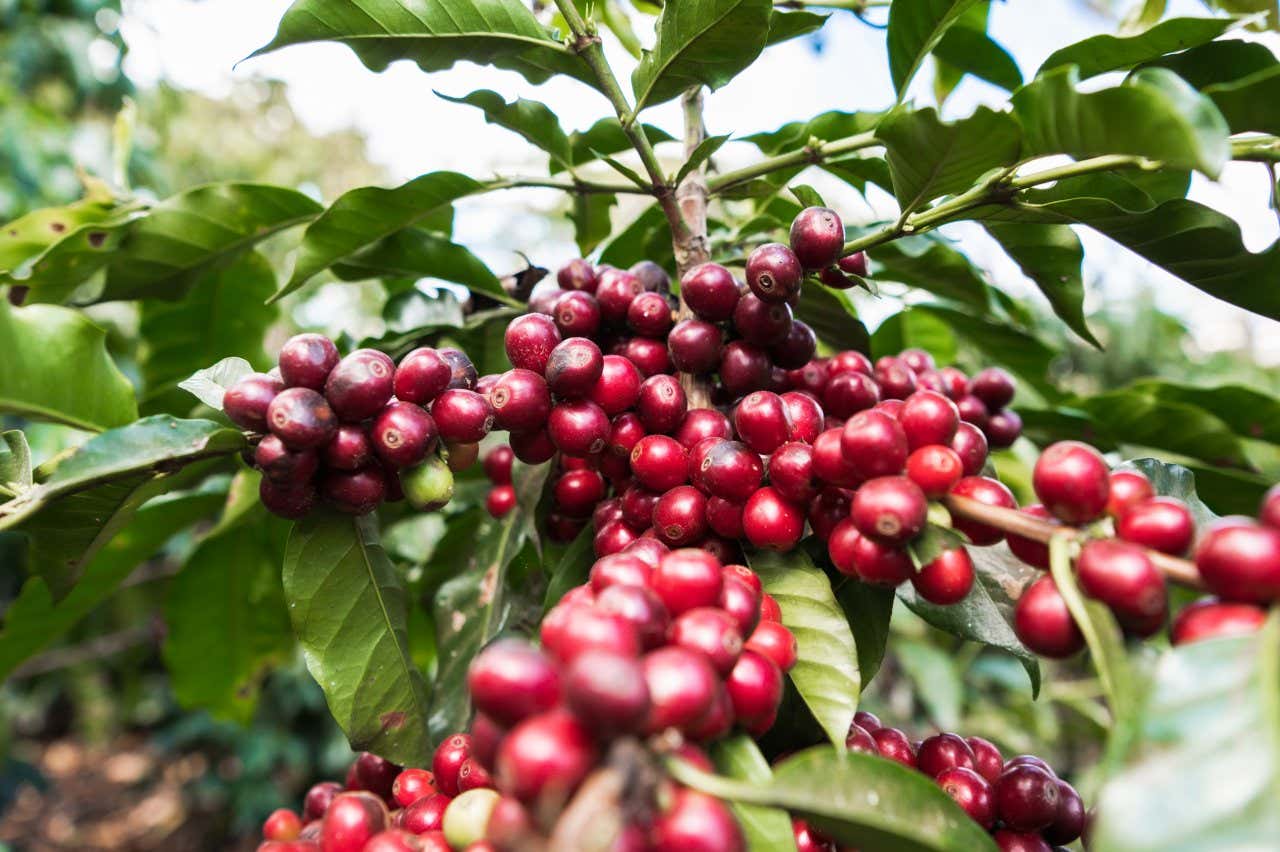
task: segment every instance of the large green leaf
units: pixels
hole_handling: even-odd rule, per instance
[[[799,660],[788,676],[833,744],[843,747],[849,724],[857,708],[862,683],[854,637],[844,613],[835,598],[828,576],[815,565],[802,549],[785,554],[759,550],[749,557],[750,565],[760,576],[766,591],[776,599],[781,610],[783,623],[796,636]]]
[[[1006,651],[1019,659],[1030,677],[1033,693],[1039,693],[1040,672],[1038,659],[1018,639],[1011,626],[1013,606],[1025,588],[1039,576],[1039,572],[1016,559],[1003,544],[995,547],[968,547],[976,569],[976,580],[968,596],[958,603],[950,606],[940,606],[924,601],[910,583],[900,586],[897,593],[899,599],[928,623],[945,632],[973,642]]]
[[[1221,111],[1233,133],[1251,131],[1280,133],[1280,118],[1269,106],[1280,94],[1280,66],[1271,50],[1262,44],[1235,39],[1210,43],[1156,60],[1152,64],[1172,70],[1208,96]]]
[[[182,478],[172,475],[186,466],[205,459],[230,455],[246,446],[242,433],[207,420],[179,420],[166,416],[154,416],[94,437],[56,467],[48,479],[0,507],[0,529],[20,529],[31,538],[30,560],[34,571],[44,579],[56,602],[66,596],[97,552],[119,532],[147,499],[176,487]]]
[[[420,228],[405,228],[372,244],[334,265],[333,272],[338,279],[351,281],[372,278],[432,278],[460,284],[505,303],[519,305],[503,288],[498,279],[486,265],[468,249],[442,236]]]
[[[798,11],[786,12],[775,8],[771,13],[767,47],[815,32],[823,26],[829,16],[807,11]]]
[[[612,194],[575,194],[570,202],[569,217],[574,227],[575,241],[581,254],[585,256],[595,249],[612,231],[610,212],[617,203],[617,196]]]
[[[747,841],[748,849],[757,852],[795,852],[796,848],[791,821],[787,813],[780,809],[750,804],[730,803]],[[763,785],[772,782],[772,773],[769,764],[754,740],[742,733],[714,743],[711,748],[711,756],[718,772],[729,778],[750,783]]]
[[[688,89],[704,85],[714,90],[722,86],[753,62],[763,49],[769,36],[772,4],[769,0],[684,0],[665,4],[656,24],[657,37],[653,49],[645,53],[631,78],[636,101],[635,111],[672,99]]]
[[[1219,465],[1246,467],[1248,462],[1243,447],[1231,428],[1211,409],[1202,408],[1195,404],[1161,396],[1147,388],[1136,386],[1076,400],[1072,404],[1089,415],[1096,430],[1117,443],[1162,449]]]
[[[190,406],[190,398],[176,386],[212,360],[236,356],[247,359],[254,367],[264,370],[271,366],[264,348],[264,336],[279,315],[276,307],[261,305],[276,290],[276,278],[270,262],[259,252],[250,252],[231,265],[213,272],[181,302],[149,300],[142,304],[140,334],[143,344],[141,367],[144,383],[143,407],[145,412],[179,411],[183,405]],[[192,347],[192,341],[202,341],[201,347]]]
[[[836,350],[854,349],[865,352],[869,349],[869,337],[867,328],[857,316],[856,309],[846,295],[841,291],[818,285],[808,285],[796,309],[796,317],[811,326],[819,341]]]
[[[60,423],[92,432],[129,423],[137,417],[137,409],[132,386],[106,351],[106,332],[76,310],[46,305],[13,308],[6,301],[0,302],[0,411],[33,419]]]
[[[444,70],[463,60],[517,71],[531,82],[541,83],[561,73],[595,86],[594,77],[585,62],[571,49],[553,38],[521,0],[434,0],[409,4],[398,0],[296,0],[285,14],[272,41],[255,52],[254,56],[287,46],[319,41],[335,41],[349,46],[367,67],[380,72],[396,60],[409,59],[425,71]]]
[[[947,29],[933,51],[936,60],[952,68],[957,72],[971,74],[1008,91],[1018,88],[1023,82],[1022,74],[1016,62],[1006,49],[992,39],[987,33],[985,27],[969,26],[967,14],[955,25]],[[990,4],[970,7],[969,13],[976,11],[986,12]]]
[[[425,679],[409,655],[405,588],[378,541],[375,516],[354,518],[318,511],[295,526],[289,538],[283,570],[284,593],[295,632],[302,647],[309,671],[324,690],[329,709],[355,749],[370,750],[399,763],[419,765],[430,756]]]
[[[1132,390],[1153,396],[1162,401],[1195,406],[1209,412],[1231,428],[1234,434],[1242,438],[1280,444],[1280,398],[1258,389],[1238,384],[1230,384],[1213,387],[1200,387],[1152,379],[1134,383]]]
[[[1230,157],[1229,130],[1224,118],[1211,101],[1169,70],[1149,67],[1130,76],[1120,85],[1089,92],[1079,91],[1079,70],[1072,66],[1053,70],[1013,94],[1014,115],[1025,131],[1024,155],[1066,154],[1078,158],[1112,154],[1139,156],[1162,161],[1169,166],[1198,170],[1215,178]]]
[[[106,301],[144,298],[181,299],[209,272],[277,232],[312,220],[322,207],[303,193],[284,187],[247,183],[224,183],[197,187],[162,201],[130,230],[108,269],[105,287],[99,299]]]
[[[837,599],[853,632],[856,644],[859,674],[864,687],[872,680],[880,668],[886,651],[895,596],[893,590],[865,584],[848,577],[838,582],[835,589]]]
[[[184,707],[206,709],[215,716],[245,724],[253,718],[259,683],[270,666],[285,659],[295,643],[281,584],[280,569],[288,527],[285,522],[272,518],[258,505],[240,521],[225,525],[202,542],[170,584],[164,608],[167,631],[162,651],[175,697]],[[250,499],[257,503],[256,477],[244,477]]]
[[[1100,345],[1086,324],[1083,311],[1084,289],[1082,270],[1084,251],[1079,238],[1069,226],[1026,223],[987,223],[987,230],[1047,298],[1055,314],[1083,339],[1096,346]]]
[[[893,653],[903,671],[912,682],[918,697],[933,725],[942,730],[954,730],[959,726],[964,698],[964,685],[961,672],[955,656],[947,650],[935,644],[903,637],[895,639]]]
[[[213,516],[225,501],[225,481],[221,487],[203,487],[198,490],[164,495],[142,506],[129,524],[111,539],[86,566],[82,579],[62,600],[55,602],[44,580],[37,576],[28,577],[18,597],[6,608],[3,627],[0,631],[0,680],[4,680],[23,661],[50,645],[111,596],[137,566],[157,552],[177,533],[203,519]]]
[[[935,48],[946,32],[977,0],[894,0],[890,8],[887,38],[891,76],[899,99],[903,97],[909,84],[930,52]]]
[[[684,784],[734,802],[778,807],[805,818],[841,844],[852,844],[863,852],[996,852],[995,842],[935,783],[923,774],[885,758],[823,746],[809,749],[787,758],[774,767],[772,781],[766,784],[748,783],[705,774],[682,762],[672,765],[672,773]]]
[[[1280,693],[1280,632],[1274,615],[1264,631],[1255,635],[1199,642],[1167,651],[1159,661],[1135,737],[1123,768],[1102,787],[1091,835],[1091,848],[1116,852],[1190,852],[1209,849],[1258,850],[1272,848],[1280,831],[1280,711],[1276,698]]]
[[[366,187],[351,190],[340,197],[306,229],[292,277],[274,298],[280,298],[298,289],[318,273],[335,264],[351,260],[360,251],[426,219],[461,198],[483,190],[483,184],[456,172],[432,172],[393,189]]]
[[[549,155],[555,163],[561,166],[571,165],[570,141],[564,132],[555,113],[543,103],[520,98],[508,103],[497,93],[490,90],[478,90],[465,96],[453,97],[437,92],[438,96],[451,102],[465,104],[478,108],[484,113],[487,122],[513,131]]]
[[[647,245],[659,234],[669,235],[669,225],[659,204],[655,203],[647,207],[632,221],[616,233],[603,247],[600,254],[600,262],[622,268],[626,268],[642,260],[651,259],[647,252]]]
[[[1176,18],[1163,21],[1140,33],[1125,37],[1101,34],[1059,49],[1049,56],[1041,66],[1038,75],[1059,67],[1076,65],[1082,80],[1105,72],[1130,68],[1150,61],[1167,54],[1185,50],[1212,41],[1238,24],[1233,18],[1213,18]]]
[[[985,314],[990,308],[988,285],[980,268],[954,246],[952,242],[936,233],[907,236],[876,248],[871,254],[873,279],[899,281],[947,299],[964,304]]]
[[[972,115],[953,123],[943,123],[935,109],[912,110],[899,108],[889,113],[876,129],[877,136],[885,145],[895,193],[903,212],[911,212],[938,196],[954,194],[970,187],[978,178],[994,169],[1013,165],[1018,161],[1021,144],[1021,133],[1018,124],[1009,114],[981,107]]]

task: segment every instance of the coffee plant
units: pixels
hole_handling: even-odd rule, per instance
[[[294,188],[244,182],[205,184],[157,201],[89,176],[82,201],[32,212],[0,229],[0,409],[19,427],[0,433],[0,527],[25,539],[25,581],[0,630],[0,673],[55,642],[177,535],[194,541],[167,601],[164,658],[182,704],[245,720],[263,675],[298,648],[358,757],[344,780],[322,783],[262,825],[264,850],[828,850],[1273,849],[1280,834],[1280,627],[1270,610],[1280,597],[1279,399],[1245,384],[1208,387],[1152,379],[1090,395],[1068,392],[1027,305],[1005,293],[942,228],[970,222],[1013,260],[1072,334],[1098,345],[1084,317],[1081,230],[1100,234],[1211,297],[1280,320],[1278,248],[1246,250],[1237,222],[1188,196],[1193,179],[1212,181],[1242,162],[1274,199],[1280,146],[1280,60],[1248,32],[1277,26],[1275,3],[1218,0],[1196,17],[1167,17],[1164,2],[1141,2],[1118,32],[1059,47],[1028,80],[986,32],[989,3],[978,0],[668,0],[664,3],[486,0],[295,0],[261,54],[321,40],[345,44],[374,72],[402,59],[434,72],[466,60],[516,72],[532,84],[566,76],[613,107],[587,130],[566,131],[547,105],[479,90],[457,100],[547,156],[546,175],[482,177],[439,170],[393,188],[359,187],[324,205]],[[1006,756],[985,737],[903,728],[858,708],[882,662],[894,611],[1022,665],[1033,697],[1074,665],[1095,672],[1102,694],[1086,699],[1110,735],[1096,766],[1068,782],[1038,756]],[[886,110],[835,111],[736,140],[757,149],[752,162],[727,170],[703,124],[703,99],[782,43],[846,14],[883,29],[897,102]],[[527,245],[528,267],[500,276],[452,238],[455,206],[518,186],[562,191],[582,257],[548,271]],[[388,297],[376,337],[298,333],[280,315],[323,279],[380,283]],[[1009,92],[1007,105],[949,119],[909,95],[929,66],[941,101],[966,73]],[[90,312],[105,302],[134,310],[143,342],[135,363],[117,364]],[[884,222],[832,207],[800,176],[818,173],[858,194],[891,195],[898,211]],[[46,422],[83,435],[37,464],[27,437]],[[884,288],[908,297],[871,332],[858,315]],[[645,123],[647,108],[679,99],[683,128]],[[614,39],[635,57],[628,81],[604,45]],[[637,213],[615,228],[620,203]],[[426,277],[460,289],[418,288]]]

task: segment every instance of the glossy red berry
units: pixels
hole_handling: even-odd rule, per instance
[[[361,349],[353,352],[341,360],[328,374],[324,387],[324,395],[339,419],[348,422],[357,422],[372,416],[385,406],[392,396],[395,366],[391,359],[383,353],[373,349]]]
[[[762,455],[768,455],[788,440],[789,426],[786,408],[780,396],[768,391],[759,391],[746,395],[734,410],[733,424],[740,438],[752,451]]]
[[[272,812],[263,823],[262,836],[265,841],[292,841],[297,839],[302,828],[302,822],[298,814],[291,810],[282,808]]]
[[[719,369],[720,378],[727,392],[734,398],[764,387],[770,379],[771,363],[765,351],[744,341],[735,340],[728,343],[723,349]]]
[[[541,636],[543,647],[552,653],[563,663],[568,663],[579,654],[591,649],[599,649],[632,656],[638,655],[641,650],[640,640],[636,627],[624,617],[607,612],[598,607],[578,604],[564,609],[564,617],[559,624],[551,623],[550,616],[543,622]]]
[[[872,736],[876,743],[879,753],[884,757],[895,761],[912,769],[916,769],[916,755],[914,747],[911,742],[902,731],[894,728],[880,728],[871,732]]]
[[[793,321],[792,309],[784,302],[768,302],[749,292],[741,297],[736,306],[733,317],[733,328],[741,338],[756,346],[763,347],[770,347],[785,340],[790,331]]]
[[[665,435],[647,435],[636,443],[630,454],[631,471],[638,481],[651,491],[662,493],[687,482],[687,454],[685,448],[675,439]]]
[[[862,411],[873,408],[880,400],[880,388],[872,378],[861,372],[847,371],[833,375],[826,383],[822,392],[822,402],[825,413],[838,418],[847,419]]]
[[[1185,503],[1174,498],[1156,497],[1131,505],[1120,517],[1116,524],[1117,535],[1123,540],[1172,555],[1183,555],[1189,548],[1195,536],[1195,523]]]
[[[843,521],[832,533],[828,546],[833,562],[840,571],[857,577],[868,584],[886,587],[895,587],[910,578],[916,571],[907,551],[861,534],[850,518],[846,527]]]
[[[602,321],[607,325],[621,325],[626,319],[631,302],[644,291],[644,285],[637,276],[623,270],[611,269],[599,276],[599,284],[595,293],[600,309]]]
[[[1109,497],[1106,511],[1112,518],[1119,519],[1130,507],[1143,502],[1155,496],[1154,489],[1147,477],[1137,470],[1119,470],[1111,473],[1109,479]]]
[[[1200,540],[1195,552],[1195,560],[1202,577],[1211,591],[1228,601],[1266,605],[1280,598],[1280,530],[1256,524],[1247,519],[1224,518],[1211,525]]]
[[[437,350],[439,355],[449,364],[451,371],[451,378],[447,389],[475,389],[478,381],[478,373],[473,363],[465,353],[455,348],[442,348]]]
[[[1046,576],[1037,580],[1024,590],[1014,609],[1014,630],[1020,641],[1033,652],[1042,656],[1055,659],[1064,659],[1077,653],[1084,645],[1084,638],[1051,576]]]
[[[395,468],[409,467],[419,463],[439,445],[438,432],[434,419],[419,405],[406,402],[393,402],[385,407],[375,418],[370,428],[370,437],[373,450],[384,463]]]
[[[1007,486],[997,480],[979,476],[967,476],[959,481],[951,490],[951,494],[968,498],[987,505],[1010,509],[1017,509],[1016,501]],[[966,535],[973,544],[983,546],[997,544],[1005,535],[999,528],[955,516],[953,523],[955,528]]]
[[[1007,541],[1009,548],[1017,557],[1030,566],[1045,570],[1050,568],[1048,545],[1042,542],[1029,538],[1008,534]],[[1050,514],[1046,508],[1039,504],[1033,504],[1021,509],[1022,513],[1056,524],[1058,523]]]
[[[693,486],[682,485],[671,489],[659,498],[653,508],[652,523],[659,539],[670,547],[682,547],[695,543],[705,535],[707,529],[706,516],[706,497]]]
[[[356,515],[366,514],[376,508],[386,497],[386,481],[383,473],[380,469],[373,467],[354,472],[330,471],[324,474],[320,481],[320,493],[328,503],[340,512]]]
[[[1023,426],[1021,417],[1015,412],[1011,410],[1002,410],[990,414],[984,430],[991,447],[1000,449],[1012,446],[1021,435]]]
[[[884,476],[865,482],[855,493],[852,505],[851,517],[861,533],[890,544],[903,544],[923,531],[929,505],[924,494],[910,479],[902,476]]]
[[[800,212],[793,221],[790,230],[790,245],[801,265],[807,270],[819,270],[836,263],[841,257],[845,238],[843,222],[835,211],[825,207],[808,207]]]
[[[898,415],[898,419],[906,435],[909,447],[913,450],[930,445],[950,446],[960,422],[959,412],[951,400],[939,393],[923,389],[907,397]]]
[[[1185,607],[1175,618],[1170,628],[1170,637],[1175,646],[1219,637],[1245,635],[1253,633],[1261,629],[1266,620],[1266,610],[1251,604],[1223,603],[1212,597],[1202,599]]]
[[[609,415],[617,415],[633,407],[638,399],[643,377],[637,367],[628,359],[619,355],[604,355],[602,359],[602,373],[587,397],[599,406]]]
[[[598,304],[593,295],[585,292],[570,291],[558,295],[551,308],[550,314],[562,338],[566,339],[574,337],[591,338],[596,337],[601,325],[601,318]]]
[[[718,438],[727,439],[732,437],[733,431],[731,423],[725,415],[714,409],[703,408],[689,410],[679,427],[671,434],[687,449],[691,449],[700,441],[707,438]]]
[[[964,475],[964,465],[958,454],[948,446],[928,445],[912,451],[906,462],[906,476],[917,485],[929,499],[939,499],[946,495],[950,490]]]
[[[722,332],[714,325],[707,321],[696,319],[688,319],[680,322],[672,330],[667,338],[670,359],[674,367],[682,372],[697,374],[706,374],[714,371],[719,364],[722,356]]]
[[[223,400],[223,410],[232,422],[245,429],[264,433],[268,429],[267,412],[271,403],[278,394],[285,389],[281,380],[267,374],[250,374],[237,381],[225,394]]]
[[[956,767],[944,771],[936,777],[936,782],[972,819],[984,828],[991,828],[995,821],[995,809],[994,798],[991,784],[979,774],[971,769],[962,767]]]
[[[1053,852],[1053,850],[1045,840],[1038,834],[1017,832],[1002,829],[995,832],[992,836],[1001,852]]]
[[[597,284],[597,276],[596,271],[588,260],[578,258],[569,261],[566,265],[557,271],[556,280],[560,287],[566,290],[576,290],[589,292],[594,292]]]
[[[433,832],[441,833],[444,813],[453,797],[443,793],[435,793],[423,797],[401,811],[397,817],[400,828],[420,836]]]
[[[665,642],[670,616],[662,602],[650,588],[639,586],[615,585],[602,590],[597,600],[598,608],[602,611],[622,618],[633,626],[644,649],[649,650]]]
[[[392,800],[401,807],[407,807],[422,798],[436,792],[434,776],[430,771],[419,768],[408,768],[403,770],[396,776],[392,786]]]
[[[989,446],[985,436],[980,429],[969,423],[961,422],[950,445],[963,462],[965,476],[977,476],[984,470],[989,450]]]
[[[700,550],[686,548],[672,551],[665,556],[653,572],[650,585],[673,618],[693,608],[715,606],[719,601],[723,582],[721,565],[712,555]]]
[[[793,836],[796,852],[836,852],[837,848],[834,843],[818,832],[802,819],[792,818]]]
[[[264,477],[282,486],[296,486],[308,483],[319,468],[319,457],[314,450],[291,451],[275,434],[268,434],[260,441],[254,452],[254,465],[262,471]]]
[[[882,397],[886,399],[897,399],[904,400],[911,396],[917,389],[917,382],[915,374],[906,364],[895,358],[890,357],[878,359],[873,376],[880,387]]]
[[[395,780],[402,770],[400,766],[370,752],[362,752],[352,766],[360,789],[371,792],[388,802],[392,801],[392,793]]]
[[[556,345],[549,355],[545,373],[546,382],[552,392],[562,398],[577,398],[589,395],[596,386],[603,372],[604,358],[598,346],[592,341],[582,337],[571,337]]]
[[[339,362],[339,353],[333,342],[323,335],[312,333],[303,333],[290,338],[281,349],[278,361],[281,377],[287,387],[305,387],[314,390],[321,390],[329,373]]]
[[[813,465],[814,475],[820,480],[831,485],[847,488],[855,487],[862,479],[858,471],[846,458],[843,448],[843,429],[833,428],[820,433],[813,443]]]
[[[841,434],[841,446],[846,463],[862,478],[867,479],[897,474],[902,471],[908,457],[909,449],[904,430],[897,420],[880,411],[864,411],[857,414],[846,423]]]
[[[283,390],[272,399],[266,410],[266,420],[270,429],[289,449],[297,451],[317,448],[327,443],[336,432],[338,425],[334,412],[325,398],[315,391],[307,388],[296,387]]]
[[[492,407],[487,399],[477,392],[464,389],[448,389],[439,395],[432,404],[431,411],[441,438],[453,442],[474,442],[483,439],[493,427],[495,419]]]
[[[552,406],[551,391],[542,376],[529,370],[516,368],[501,375],[487,394],[498,427],[513,432],[527,432],[539,429],[546,423]]]
[[[772,719],[782,698],[783,680],[781,670],[767,657],[752,650],[744,650],[730,673],[725,685],[733,705],[735,715],[740,723],[749,729],[755,728],[758,723]]]
[[[1063,441],[1049,446],[1041,455],[1034,468],[1032,480],[1033,487],[1042,504],[1056,517],[1070,524],[1084,524],[1096,519],[1106,511],[1110,493],[1110,472],[1106,463],[1095,448],[1076,441]]]
[[[494,518],[503,518],[514,509],[517,501],[515,491],[511,484],[493,486],[489,491],[486,498],[486,511]]]
[[[592,650],[577,656],[564,672],[564,690],[566,702],[578,718],[597,736],[611,736],[641,730],[648,716],[650,701],[642,663],[637,657],[600,650]]]
[[[622,354],[635,365],[644,377],[671,373],[673,370],[665,340],[661,339],[636,336],[626,341],[622,348]]]
[[[813,450],[808,444],[796,442],[788,442],[779,447],[770,457],[768,465],[770,482],[784,498],[798,505],[807,505],[817,493],[820,484],[814,475]]]
[[[560,804],[565,802],[594,765],[597,753],[587,728],[572,715],[562,711],[554,711],[525,719],[507,735],[500,746],[496,762],[497,776],[500,788],[525,803]]]
[[[999,749],[991,742],[981,737],[972,736],[966,738],[966,742],[969,746],[974,756],[974,770],[990,783],[994,783],[1002,773],[1004,769],[1004,761]]]
[[[514,453],[508,445],[499,445],[490,450],[484,460],[483,465],[485,474],[492,484],[499,485],[510,484],[514,459]]]
[[[973,587],[975,572],[971,557],[965,547],[958,547],[941,553],[910,578],[913,585],[920,596],[930,603],[941,606],[952,605],[965,599]]]
[[[994,785],[996,809],[999,818],[1007,827],[1016,831],[1031,832],[1039,831],[1051,825],[1057,816],[1060,800],[1060,794],[1057,779],[1038,767],[1025,764],[1007,768]]]
[[[743,535],[742,516],[743,504],[734,503],[715,496],[708,498],[706,512],[708,525],[713,532],[728,539],[740,539]]]
[[[453,375],[451,365],[433,348],[420,348],[412,351],[402,358],[393,375],[393,389],[395,397],[402,402],[410,402],[426,406],[448,387]]]
[[[731,273],[725,267],[712,263],[705,263],[690,269],[681,280],[681,294],[689,308],[701,319],[711,322],[721,322],[730,319],[739,299],[739,288]]]
[[[542,314],[532,313],[518,317],[507,326],[504,335],[504,347],[509,360],[513,367],[529,370],[542,376],[545,372],[550,353],[561,340],[560,332],[551,318]]]
[[[591,589],[598,593],[614,585],[647,586],[653,568],[638,556],[624,552],[620,552],[599,558],[592,566],[589,576]]]
[[[336,782],[320,782],[311,787],[306,794],[304,801],[303,818],[306,823],[320,818],[327,810],[334,797],[342,791],[342,786]]]
[[[969,393],[979,398],[992,412],[1005,408],[1013,399],[1015,392],[1015,385],[1011,376],[1001,368],[991,367],[981,371],[970,380],[969,387]]]
[[[672,311],[670,305],[665,297],[655,292],[643,292],[635,297],[627,308],[627,325],[638,334],[653,338],[664,338],[671,330],[673,323]]]
[[[745,501],[743,513],[743,527],[746,538],[754,547],[784,552],[794,549],[803,532],[805,517],[802,509],[782,496],[775,487],[765,487],[757,490]]]
[[[746,844],[741,829],[732,813],[724,803],[712,796],[688,788],[677,788],[672,805],[655,820],[650,839],[652,852],[745,852]]]
[[[653,375],[642,383],[636,405],[636,412],[648,432],[653,433],[669,433],[674,431],[684,419],[687,411],[687,399],[678,379],[670,375]]]
[[[723,676],[731,671],[743,649],[743,638],[736,621],[729,613],[718,607],[698,607],[684,612],[673,621],[670,632],[670,643],[704,654],[718,673]]]
[[[845,744],[847,750],[867,754],[878,755],[879,751],[875,740],[867,730],[855,721],[850,724],[846,735]]]
[[[776,243],[770,243],[757,248],[749,255],[746,266],[746,279],[749,289],[759,298],[768,302],[791,302],[798,296],[803,276],[803,269],[799,260],[789,247]]]
[[[650,698],[650,705],[645,730],[651,734],[670,728],[686,729],[697,724],[713,705],[719,686],[719,680],[710,662],[703,653],[676,645],[669,645],[647,653],[641,660],[644,678]]]
[[[361,791],[342,793],[334,797],[323,817],[320,833],[320,848],[337,852],[359,852],[369,840],[387,827],[389,818],[386,806],[376,795]]]
[[[923,740],[917,752],[917,763],[919,770],[927,776],[936,779],[946,771],[956,768],[974,769],[973,753],[964,739],[952,733],[941,733]]]
[[[1041,832],[1044,839],[1051,843],[1061,845],[1072,843],[1081,837],[1084,831],[1087,817],[1082,800],[1077,791],[1067,782],[1058,780],[1059,802],[1057,815],[1052,823]]]
[[[560,512],[567,516],[575,518],[585,518],[591,515],[594,510],[604,499],[606,487],[603,477],[594,470],[576,470],[565,474],[558,479],[553,488],[553,497],[556,505]]]
[[[747,639],[745,647],[770,659],[785,673],[793,668],[798,658],[798,646],[794,634],[780,623],[771,621],[760,621]]]
[[[794,318],[785,337],[768,348],[769,354],[776,366],[786,370],[791,370],[803,367],[814,357],[817,349],[817,337],[812,328],[806,323]]]
[[[647,489],[638,484],[633,484],[623,492],[622,501],[622,510],[623,520],[634,530],[644,530],[652,525],[655,505],[665,492],[653,491]]]
[[[538,649],[522,640],[506,639],[491,644],[475,657],[468,670],[467,686],[475,706],[488,716],[507,726],[513,725],[527,717],[550,710],[560,699],[560,678],[557,666]]]
[[[553,444],[563,453],[574,456],[587,456],[603,451],[610,437],[611,428],[607,414],[601,407],[587,400],[573,400],[559,403],[553,407],[547,421],[547,432]]]

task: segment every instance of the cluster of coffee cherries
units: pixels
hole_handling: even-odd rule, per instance
[[[1160,631],[1169,619],[1169,599],[1162,559],[1192,554],[1201,581],[1213,595],[1189,605],[1174,618],[1170,631],[1174,644],[1258,630],[1266,616],[1264,607],[1280,599],[1280,491],[1273,489],[1264,499],[1258,518],[1222,517],[1199,532],[1188,505],[1175,497],[1157,496],[1149,479],[1137,470],[1112,470],[1097,449],[1078,441],[1063,441],[1046,448],[1033,467],[1032,485],[1039,502],[1020,511],[1069,532],[1074,539],[1073,565],[1082,593],[1108,607],[1126,634],[1143,639]],[[1047,658],[1066,658],[1080,651],[1086,642],[1051,574],[1030,583],[1015,606],[1013,627],[1026,647]],[[976,545],[993,545],[1005,538],[1012,552],[1026,564],[1046,571],[1050,566],[1048,544],[980,521],[957,516],[953,524]],[[995,479],[976,477],[959,482],[950,492],[1005,509],[1017,509],[1013,494]]]
[[[411,352],[397,365],[383,352],[361,348],[342,358],[332,340],[309,332],[292,337],[281,349],[277,367],[267,374],[252,374],[239,380],[224,394],[224,411],[233,422],[258,436],[251,463],[263,472],[260,499],[271,512],[287,518],[304,518],[320,500],[340,511],[357,515],[369,513],[384,501],[408,500],[416,509],[431,510],[445,505],[453,494],[453,472],[470,466],[478,456],[478,442],[488,433],[494,418],[485,399],[474,391],[478,373],[461,350],[420,348]]]
[[[1005,760],[997,746],[982,737],[962,737],[954,733],[940,733],[913,743],[901,729],[884,726],[875,715],[861,710],[854,716],[845,743],[852,751],[884,757],[920,772],[933,779],[973,820],[991,833],[1001,852],[1050,852],[1080,839],[1086,827],[1086,813],[1080,796],[1070,784],[1058,778],[1052,768],[1040,758],[1026,754]],[[837,847],[804,821],[792,820],[798,852],[835,852]]]

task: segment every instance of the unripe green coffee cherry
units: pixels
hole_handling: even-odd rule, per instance
[[[446,841],[455,849],[462,849],[473,843],[484,839],[489,818],[500,796],[494,789],[479,788],[463,792],[449,803],[443,815],[443,829]]]
[[[421,464],[400,472],[401,485],[407,501],[418,511],[432,511],[440,508],[447,504],[453,495],[454,482],[453,475],[446,463],[434,454]]]

